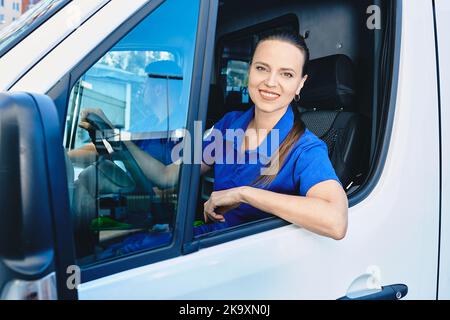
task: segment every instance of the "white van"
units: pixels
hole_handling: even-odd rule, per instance
[[[450,75],[450,3],[445,0],[386,1],[358,0],[264,0],[252,1],[224,0],[43,0],[18,21],[0,31],[0,142],[0,296],[5,299],[401,299],[450,299],[450,196],[450,139]],[[302,33],[311,51],[310,76],[297,106],[307,127],[327,143],[331,160],[349,197],[349,224],[346,237],[337,242],[275,218],[253,221],[241,226],[193,237],[193,226],[202,224],[202,203],[209,198],[215,175],[200,177],[199,165],[182,164],[176,188],[161,189],[149,182],[122,142],[131,141],[153,153],[162,163],[171,164],[170,149],[184,137],[180,128],[194,132],[195,121],[201,121],[206,130],[227,111],[247,109],[251,103],[246,88],[247,68],[257,39],[274,29]],[[92,119],[102,137],[94,143],[100,155],[89,161],[78,160],[74,154],[91,142],[91,136],[77,126],[82,109],[100,107],[113,124],[113,131]]]

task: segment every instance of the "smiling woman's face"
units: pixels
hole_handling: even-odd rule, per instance
[[[305,56],[296,46],[287,42],[276,40],[267,40],[260,43],[255,51],[249,73],[249,81],[248,88],[251,99],[259,110],[265,112],[272,112],[286,108],[292,101],[297,93],[298,95],[307,77],[302,77],[302,72]]]

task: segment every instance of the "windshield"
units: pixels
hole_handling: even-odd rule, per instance
[[[45,21],[55,12],[71,1],[69,0],[42,0],[27,11],[18,19],[9,25],[0,30],[0,57],[2,56],[18,42],[29,34],[41,24]]]

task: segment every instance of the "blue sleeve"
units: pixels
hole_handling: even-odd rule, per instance
[[[337,176],[329,158],[327,146],[323,141],[318,139],[300,153],[296,163],[294,172],[296,180],[299,181],[299,195],[305,196],[311,187],[321,182],[329,180],[335,180],[342,185]]]

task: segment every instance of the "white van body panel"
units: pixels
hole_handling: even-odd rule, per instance
[[[441,109],[442,165],[442,207],[440,261],[439,288],[439,299],[450,299],[450,204],[450,120],[450,58],[450,2],[445,0],[436,0],[436,13],[438,36],[439,49]]]
[[[439,133],[437,83],[432,4],[430,0],[403,1],[402,37],[398,84],[393,127],[385,166],[377,185],[366,199],[349,209],[349,227],[345,240],[337,241],[322,237],[292,225],[239,239],[183,256],[119,273],[79,285],[79,299],[335,299],[344,295],[351,282],[369,269],[379,272],[381,285],[404,283],[410,288],[406,299],[435,299],[438,264],[439,206]],[[13,91],[28,91],[45,93],[65,74],[113,30],[147,1],[143,0],[113,0],[66,39],[35,66],[13,87]]]
[[[103,5],[110,0],[75,0],[68,4],[52,17],[9,51],[0,59],[0,70],[2,70],[2,75],[0,78],[0,90],[5,91],[47,53],[51,50]]]
[[[96,14],[82,25],[43,59],[21,79],[14,86],[10,91],[27,91],[39,93],[45,93],[60,79],[77,64],[115,29],[144,5],[149,0],[129,0],[125,1],[113,0],[106,5]]]

